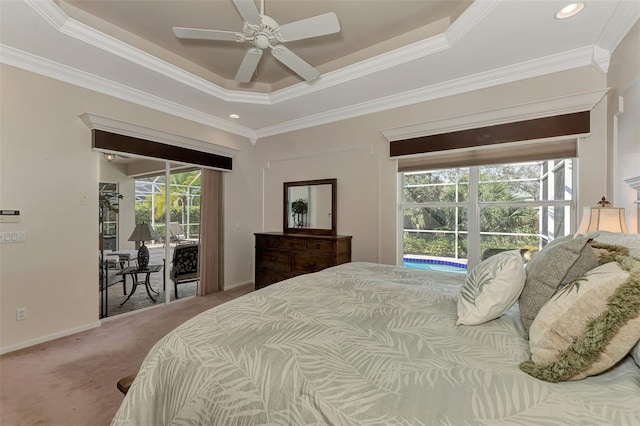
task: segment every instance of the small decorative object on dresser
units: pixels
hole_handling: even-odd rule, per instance
[[[352,236],[328,235],[294,234],[288,234],[276,232],[255,233],[255,286],[256,290],[277,282],[300,275],[312,272],[316,272],[329,267],[351,262],[351,242]]]

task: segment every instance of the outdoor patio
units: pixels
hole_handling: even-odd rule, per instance
[[[109,286],[107,292],[107,311],[105,317],[110,317],[163,303],[165,299],[165,290],[163,285],[164,273],[164,268],[158,272],[150,274],[150,284],[152,289],[159,294],[151,293],[156,300],[156,303],[150,299],[144,285],[144,274],[139,274],[139,284],[134,294],[121,306],[133,287],[131,275],[127,275],[126,282],[126,288],[127,294],[125,295],[123,291],[123,284],[121,281]],[[148,245],[150,257],[149,265],[163,265],[163,261],[165,253],[164,248],[161,243],[154,245]],[[178,285],[178,297],[181,299],[191,296],[195,296],[197,292],[197,282],[182,283]],[[168,279],[166,283],[166,290],[170,292],[171,301],[175,300],[173,280]],[[120,269],[111,267],[108,271],[110,277],[116,275]],[[174,246],[170,246],[170,260],[172,258]],[[171,269],[171,261],[168,261],[167,268]],[[137,264],[132,259],[131,266]],[[104,296],[101,292],[99,296],[101,300]],[[125,262],[124,267],[128,266]]]

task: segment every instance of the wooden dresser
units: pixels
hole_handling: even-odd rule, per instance
[[[295,276],[318,271],[333,266],[351,261],[351,242],[352,236],[333,236],[302,234],[287,234],[275,232],[255,233],[255,288],[259,289],[269,285]]]

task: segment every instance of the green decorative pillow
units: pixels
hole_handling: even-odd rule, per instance
[[[498,318],[516,302],[522,290],[526,276],[522,257],[519,250],[503,251],[488,258],[475,267],[465,279],[457,305],[458,319],[456,325],[477,325]]]
[[[593,250],[589,244],[590,237],[585,236],[575,237],[570,236],[557,239],[546,246],[527,263],[526,270],[526,279],[524,287],[519,299],[521,317],[526,330],[528,331],[537,314],[544,304],[555,294],[558,289],[594,268],[598,266],[598,260]]]
[[[540,379],[551,382],[570,380],[578,380],[607,370],[628,354],[640,338],[640,266],[628,272],[617,262],[610,262],[596,268],[563,288],[540,310],[530,329],[530,344],[531,360],[521,363],[520,368],[527,373]]]

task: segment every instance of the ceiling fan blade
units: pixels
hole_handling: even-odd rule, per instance
[[[271,49],[274,57],[299,75],[307,81],[315,80],[320,75],[319,71],[314,68],[301,58],[283,45],[277,45]]]
[[[258,10],[253,0],[233,0],[234,4],[238,10],[244,21],[251,25],[262,25],[262,20]]]
[[[319,36],[335,33],[340,31],[340,26],[336,15],[333,11],[325,14],[319,15],[280,26],[280,34],[282,38],[282,41],[291,41],[304,39]]]
[[[256,69],[261,57],[263,53],[262,50],[254,48],[250,48],[246,53],[234,79],[234,80],[238,82],[245,83],[250,81]]]
[[[219,40],[224,41],[238,41],[236,42],[244,41],[244,35],[240,33],[230,31],[226,31],[202,29],[187,28],[177,27],[173,27],[173,31],[178,38],[189,39]]]

